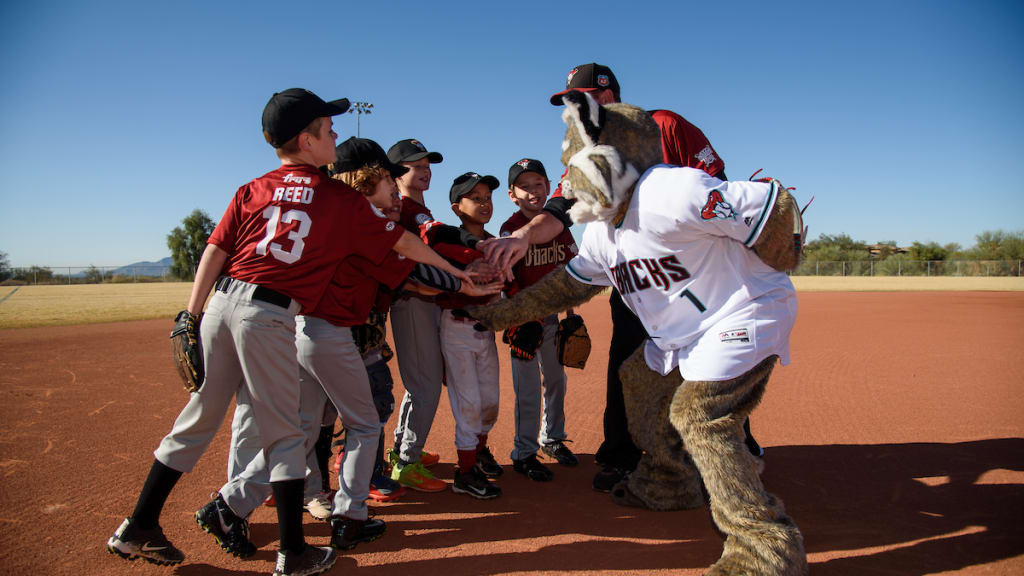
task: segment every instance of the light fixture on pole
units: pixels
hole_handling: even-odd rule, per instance
[[[363,114],[371,114],[372,112],[373,104],[366,102],[353,102],[350,106],[348,113],[357,115],[357,137],[360,137],[360,119]]]

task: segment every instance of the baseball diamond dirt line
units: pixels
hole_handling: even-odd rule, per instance
[[[765,486],[780,497],[803,532],[813,575],[954,573],[968,576],[1024,574],[1024,426],[1023,363],[1018,360],[1024,336],[1024,294],[1018,291],[914,292],[852,292],[800,291],[799,312],[792,338],[792,364],[776,368],[761,405],[752,415],[752,430],[766,450]],[[276,509],[261,507],[252,514],[250,536],[260,551],[247,562],[228,556],[196,525],[193,514],[225,480],[230,413],[206,455],[172,492],[160,520],[166,535],[187,554],[184,564],[174,569],[124,561],[107,553],[102,545],[133,506],[153,459],[152,452],[187,400],[168,355],[169,318],[154,320],[58,327],[0,329],[0,363],[7,368],[0,389],[0,434],[15,441],[0,443],[0,573],[37,573],[40,558],[54,559],[42,571],[59,576],[221,576],[225,574],[270,574],[277,548]],[[500,343],[501,413],[488,441],[504,469],[501,498],[481,502],[452,492],[408,493],[397,501],[372,506],[389,527],[383,538],[340,555],[332,575],[388,576],[416,573],[452,576],[573,573],[582,576],[635,574],[698,575],[720,556],[722,544],[705,509],[661,513],[617,506],[591,488],[595,453],[601,441],[610,318],[607,299],[599,298],[579,308],[593,338],[593,352],[585,370],[568,370],[567,431],[581,464],[569,469],[548,461],[556,475],[552,482],[534,483],[510,469],[514,404],[507,346]],[[434,472],[450,484],[456,459],[453,418],[443,399],[426,446],[442,456]],[[330,538],[329,527],[306,516],[304,528],[308,542],[323,546]],[[40,398],[55,381],[62,384],[41,413]],[[392,361],[396,397],[404,392]],[[126,387],[124,374],[147,375]],[[389,442],[398,415],[384,427]],[[54,439],[45,455],[38,439]]]

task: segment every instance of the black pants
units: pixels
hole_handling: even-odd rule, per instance
[[[603,419],[604,440],[599,448],[595,457],[599,464],[629,470],[634,470],[643,452],[634,444],[629,432],[619,371],[622,364],[648,337],[641,322],[626,306],[617,291],[613,289],[610,299],[612,329],[607,376],[606,403]]]

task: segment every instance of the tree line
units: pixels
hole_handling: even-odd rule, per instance
[[[975,246],[965,249],[956,243],[941,245],[935,242],[914,242],[908,247],[898,247],[895,241],[883,241],[872,244],[857,240],[844,233],[834,235],[822,234],[805,245],[803,262],[798,273],[816,269],[822,263],[846,262],[863,267],[864,262],[877,264],[883,272],[904,262],[991,261],[1024,261],[1024,231],[1011,231],[995,230],[977,234]],[[216,225],[204,211],[196,209],[183,219],[182,224],[174,228],[166,237],[172,260],[170,275],[178,280],[192,281],[207,240]],[[10,266],[7,253],[0,250],[0,282],[9,281],[51,283],[56,277],[51,269],[37,266],[15,269]],[[102,271],[91,265],[82,275],[84,283],[97,283],[105,281]]]

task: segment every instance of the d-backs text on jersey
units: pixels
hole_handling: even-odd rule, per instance
[[[561,263],[566,259],[566,245],[560,242],[554,242],[551,246],[541,247],[535,245],[531,245],[528,250],[524,260],[524,265],[528,267],[533,266],[540,266]]]
[[[665,291],[669,290],[672,282],[680,282],[690,278],[690,274],[684,266],[680,263],[675,255],[671,255],[658,258],[638,258],[619,263],[610,270],[615,281],[617,290],[623,295],[647,289],[653,286]]]

